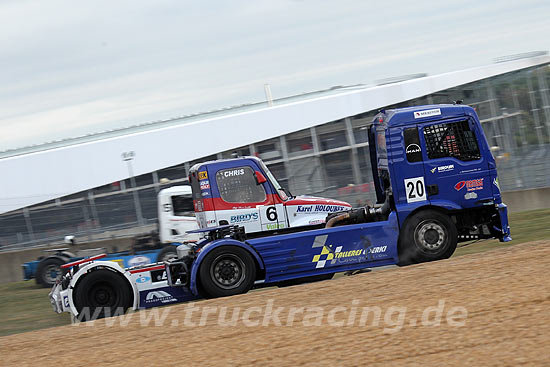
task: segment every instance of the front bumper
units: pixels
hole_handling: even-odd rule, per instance
[[[501,203],[496,205],[497,210],[499,215],[501,228],[495,228],[496,231],[497,229],[500,233],[499,238],[498,236],[500,242],[508,242],[512,240],[510,228],[508,220],[507,207],[504,203]]]
[[[68,297],[68,290],[62,290],[62,287],[60,283],[54,285],[52,289],[49,293],[49,299],[54,311],[57,313],[70,312],[70,307]]]

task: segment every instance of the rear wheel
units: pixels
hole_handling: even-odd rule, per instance
[[[455,251],[457,244],[457,232],[456,227],[450,218],[444,214],[434,210],[425,210],[415,214],[405,222],[400,235],[399,242],[399,265],[406,265],[449,258]]]
[[[52,287],[56,283],[56,279],[62,275],[61,265],[67,262],[60,258],[56,257],[51,257],[43,260],[38,264],[35,276],[36,280],[36,283],[44,287]]]
[[[227,296],[244,293],[248,292],[252,287],[256,276],[256,268],[255,263],[251,255],[245,249],[234,246],[223,246],[213,250],[206,256],[199,269],[201,289],[205,297],[211,298]]]
[[[133,300],[133,294],[130,286],[127,280],[120,275],[112,271],[104,269],[100,269],[91,272],[83,277],[77,284],[74,289],[73,298],[78,314],[77,318],[81,321],[86,321],[123,314],[132,306]]]

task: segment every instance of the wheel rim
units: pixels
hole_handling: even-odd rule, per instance
[[[89,302],[92,307],[109,307],[116,306],[118,302],[118,298],[117,293],[111,284],[105,282],[101,282],[96,284],[90,289],[88,298]]]
[[[415,232],[415,242],[419,245],[421,249],[427,252],[437,252],[441,250],[444,246],[447,241],[448,233],[446,229],[439,221],[433,220],[427,220],[422,222],[416,227]]]
[[[54,284],[56,281],[61,272],[60,269],[59,265],[51,264],[46,267],[44,274],[44,277],[45,281],[49,284]]]
[[[245,278],[245,266],[242,260],[238,256],[231,254],[225,254],[217,257],[213,262],[210,268],[210,274],[212,279],[218,287],[225,289],[233,289],[239,287],[243,282]]]

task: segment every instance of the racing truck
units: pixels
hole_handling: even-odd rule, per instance
[[[249,233],[237,222],[221,222],[217,216],[215,226],[209,227],[211,209],[226,204],[229,211],[236,194],[244,188],[250,212],[258,214],[258,227],[273,222],[279,226],[279,216],[289,216],[290,211],[283,211],[286,202],[294,200],[276,182],[267,169],[254,159],[222,162],[219,166],[199,164],[192,167],[190,177],[195,208],[201,228],[194,231],[204,237],[197,242],[177,246],[177,260],[128,268],[112,262],[102,261],[101,255],[65,265],[65,274],[50,291],[50,300],[56,312],[69,312],[82,321],[119,314],[130,308],[140,309],[203,298],[222,297],[244,293],[253,288],[277,285],[290,281],[297,283],[331,278],[333,274],[391,265],[406,265],[450,258],[459,242],[492,238],[505,242],[511,240],[506,206],[502,201],[495,162],[474,108],[459,104],[446,104],[383,110],[377,114],[368,130],[370,156],[377,202],[374,206],[346,209],[328,214],[322,228],[308,226],[282,229],[268,235]],[[247,171],[254,184],[247,188],[243,181],[225,181],[226,177],[244,177]],[[219,189],[211,190],[212,182],[216,182]]]
[[[190,230],[228,224],[243,226],[250,236],[261,236],[273,234],[286,228],[302,227],[321,228],[326,218],[327,214],[352,208],[348,202],[308,196],[289,197],[290,193],[281,187],[262,161],[254,157],[241,157],[226,161],[207,162],[202,165],[204,171],[197,172],[193,170],[190,177],[193,187],[193,200],[191,185],[175,186],[161,190],[158,195],[158,233],[136,236],[129,251],[112,253],[102,260],[118,262],[124,268],[156,262],[162,262],[176,256],[176,245],[182,242],[196,241],[200,235],[185,233]],[[60,265],[105,252],[103,248],[77,250],[73,253],[70,248],[59,248],[46,251],[48,255],[37,260],[23,264],[24,280],[35,278],[37,283],[45,287],[52,287],[61,272]],[[260,194],[258,181],[276,191]],[[209,170],[214,177],[209,180],[208,175]]]

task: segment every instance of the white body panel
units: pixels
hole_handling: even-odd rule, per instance
[[[174,186],[160,191],[158,195],[158,210],[159,234],[161,243],[181,242],[199,240],[198,234],[187,234],[187,232],[198,228],[197,219],[194,215],[176,215],[174,208],[174,198],[180,197],[189,199],[192,207],[192,191],[190,186]]]

